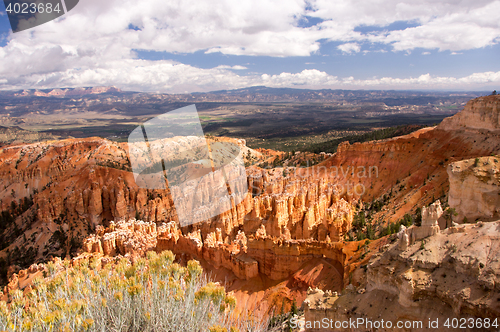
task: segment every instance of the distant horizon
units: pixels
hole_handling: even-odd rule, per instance
[[[62,87],[38,88],[29,88],[7,89],[0,87],[0,91],[5,92],[34,91],[48,92],[54,90],[81,89],[104,88],[114,88],[122,92],[156,94],[206,94],[238,91],[255,88],[260,88],[280,90],[310,91],[364,91],[368,92],[371,91],[375,92],[380,91],[391,92],[389,91],[400,92],[441,93],[491,93],[497,90],[496,88],[478,90],[452,89],[415,89],[373,89],[363,88],[353,89],[331,88],[308,88],[286,87],[274,87],[259,85],[248,86],[240,88],[187,92],[175,92],[177,93],[168,92],[148,91],[130,90],[121,88],[114,85],[98,85],[94,86]]]

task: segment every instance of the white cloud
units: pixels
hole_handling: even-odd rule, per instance
[[[338,47],[342,52],[350,54],[352,53],[356,53],[360,52],[361,48],[359,44],[355,43],[347,43],[345,44],[339,45]]]
[[[269,76],[239,76],[233,71],[247,69],[243,66],[221,66],[210,69],[202,69],[169,61],[150,61],[137,59],[136,49],[164,52],[185,53],[200,51],[242,55],[283,57],[290,56],[308,56],[320,49],[320,40],[328,40],[340,43],[339,49],[345,53],[360,52],[362,43],[380,43],[388,45],[395,50],[408,52],[417,48],[459,51],[487,46],[500,42],[500,1],[474,0],[413,1],[381,0],[310,1],[302,0],[244,0],[240,1],[224,0],[133,0],[83,0],[70,12],[61,18],[30,30],[10,35],[7,45],[0,48],[0,87],[44,87],[94,85],[115,85],[135,90],[168,91],[178,90],[180,86],[187,86],[196,91],[224,87],[240,87],[255,83],[282,86],[288,84],[325,85],[346,84],[380,86],[374,81],[343,80],[314,69]],[[385,26],[398,20],[419,22],[420,26],[397,31],[382,31],[365,34],[355,31],[355,27],[362,25]],[[316,26],[302,28],[296,23],[305,15],[314,16],[325,20]],[[413,85],[420,81],[391,78],[390,82]],[[140,30],[128,29],[129,25],[137,26]],[[450,85],[460,81],[449,79]],[[316,11],[307,10],[310,4]]]
[[[257,85],[263,85],[271,87],[290,87],[299,85],[306,88],[377,89],[474,89],[481,88],[486,85],[500,85],[500,72],[490,72],[476,73],[462,78],[436,76],[425,74],[418,77],[402,78],[385,77],[361,80],[351,77],[340,78],[316,69],[308,69],[295,73],[284,72],[276,75],[264,74],[260,75],[254,74],[242,76],[234,72],[234,68],[221,66],[209,69],[204,69],[165,60],[153,61],[134,59],[107,61],[96,67],[76,68],[25,76],[21,78],[12,76],[8,79],[0,79],[0,89],[42,88],[94,86],[105,86],[114,85],[124,90],[141,91],[153,91],[175,93],[182,93],[188,91],[210,91],[224,89],[234,89]]]
[[[473,1],[468,0],[460,2],[442,1],[429,3],[425,1],[418,2],[413,5],[404,5],[400,4],[402,8],[409,6],[408,14],[401,16],[403,20],[414,19],[420,22],[420,26],[370,36],[369,40],[373,42],[390,43],[396,51],[403,51],[412,50],[418,47],[423,48],[456,51],[485,47],[499,42],[500,34],[500,22],[497,15],[500,10],[500,1]],[[432,10],[428,12],[420,6],[425,6]]]
[[[220,65],[215,68],[220,69],[225,69],[240,70],[244,70],[248,69],[247,67],[239,65],[230,66],[226,65]]]
[[[475,73],[471,75],[459,78],[451,77],[447,77],[433,76],[428,73],[418,76],[420,77],[400,78],[383,77],[379,79],[357,80],[351,80],[350,84],[360,87],[385,88],[396,86],[403,89],[405,88],[420,89],[451,89],[455,88],[458,89],[477,88],[489,84],[500,84],[500,72],[484,72],[482,73]]]
[[[147,0],[138,2],[130,0],[89,0],[80,2],[69,14],[58,20],[12,37],[23,42],[29,37],[37,44],[44,42],[61,45],[74,51],[79,48],[83,50],[109,47],[114,43],[129,50],[133,48],[148,50],[174,52],[191,52],[203,50],[239,55],[296,56],[307,56],[319,49],[321,39],[347,43],[362,42],[378,42],[392,45],[395,50],[411,50],[418,47],[455,51],[483,47],[500,41],[500,21],[497,14],[500,10],[500,1],[450,0],[441,1],[427,0],[419,1],[401,0],[349,0],[341,1],[319,0],[311,2],[317,11],[312,12],[305,9],[309,3],[304,0],[244,0],[236,2],[229,0]],[[375,32],[365,35],[355,31],[355,27],[362,25],[385,26],[398,20],[420,22],[420,26],[403,30]],[[306,14],[326,20],[316,26],[305,28],[298,27],[296,22]],[[140,31],[128,29],[129,24],[139,27]]]

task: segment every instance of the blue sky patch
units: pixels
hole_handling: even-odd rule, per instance
[[[359,32],[362,34],[366,35],[372,33],[374,33],[386,31],[391,31],[404,30],[408,28],[411,28],[420,26],[419,22],[413,21],[397,21],[385,26],[362,25],[354,28],[354,31]]]
[[[314,26],[323,22],[325,21],[321,18],[309,16],[301,16],[297,21],[297,27],[306,28]]]
[[[387,45],[363,45],[362,50],[367,50],[368,53],[361,52],[348,55],[344,55],[336,48],[342,43],[336,42],[324,42],[321,46],[320,52],[307,57],[287,57],[283,58],[264,56],[252,56],[230,55],[219,53],[211,53],[205,54],[204,50],[191,53],[174,53],[139,50],[134,50],[139,59],[150,60],[171,60],[204,69],[214,68],[218,66],[244,66],[248,69],[235,71],[240,75],[261,74],[278,75],[283,72],[296,73],[306,69],[316,69],[341,78],[353,76],[357,79],[369,79],[373,77],[397,77],[401,78],[414,77],[429,73],[435,76],[449,76],[451,72],[458,77],[466,76],[476,72],[493,71],[500,71],[500,63],[497,59],[500,52],[500,45],[496,45],[474,50],[463,51],[458,54],[453,54],[448,51],[440,52],[436,50],[416,49],[409,53],[389,51]],[[427,52],[431,54],[423,55]]]
[[[367,87],[404,89],[421,88],[483,89],[486,85],[499,89],[500,79],[500,28],[493,25],[500,5],[496,2],[472,4],[454,1],[433,7],[431,14],[426,4],[415,2],[412,7],[395,5],[382,10],[373,10],[374,3],[364,0],[344,0],[340,6],[327,2],[306,0],[291,7],[273,6],[249,0],[242,6],[230,6],[231,16],[227,16],[224,5],[201,4],[198,9],[185,2],[159,4],[146,0],[139,7],[131,0],[108,0],[104,6],[102,2],[84,1],[68,15],[41,30],[48,33],[13,34],[2,2],[0,6],[0,47],[3,52],[0,89],[36,86],[83,85],[115,85],[123,89],[161,91],[202,91],[215,87],[229,89],[247,84],[268,84],[276,86],[291,86],[299,84],[320,88]],[[171,61],[189,66],[187,75],[178,67],[158,66],[156,61]],[[424,36],[413,28],[421,27],[433,32]],[[471,25],[466,17],[482,17]],[[405,33],[394,33],[388,38],[384,38],[390,31],[405,31]],[[422,76],[427,74],[419,81],[407,79]],[[143,22],[151,22],[145,32]],[[33,58],[43,62],[33,66]],[[63,48],[64,56],[56,56]],[[393,22],[376,25],[372,22]],[[234,73],[227,76],[223,69]]]
[[[9,20],[7,14],[5,10],[5,6],[3,1],[0,1],[0,47],[4,47],[7,43],[8,39],[7,38],[11,32],[11,28]]]
[[[137,31],[141,31],[142,29],[135,25],[131,24],[129,24],[127,28],[127,29]]]

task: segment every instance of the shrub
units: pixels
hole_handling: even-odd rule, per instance
[[[360,230],[360,232],[359,230],[356,234],[356,238],[358,242],[359,241],[366,239],[366,234]]]
[[[108,264],[101,268],[97,260],[81,260],[71,268],[69,263],[63,262],[64,269],[57,268],[55,262],[48,265],[50,278],[33,280],[32,291],[23,296],[21,291],[10,292],[10,304],[0,300],[0,330],[5,331],[187,331],[263,331],[268,323],[254,317],[243,318],[232,313],[236,303],[235,297],[227,294],[222,286],[208,280],[197,261],[189,261],[186,268],[174,263],[174,256],[169,250],[159,254],[150,251],[145,258],[138,258],[133,265],[125,257],[114,264]]]
[[[422,218],[422,208],[420,207],[419,206],[416,210],[416,215],[414,221],[414,222],[416,226],[421,226]]]

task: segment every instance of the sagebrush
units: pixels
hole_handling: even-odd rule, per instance
[[[265,331],[268,323],[255,317],[232,314],[237,301],[233,296],[226,294],[224,287],[207,279],[198,261],[190,260],[185,268],[174,262],[174,256],[169,250],[161,253],[148,252],[147,257],[138,259],[132,264],[128,259],[123,258],[113,264],[108,264],[102,267],[97,259],[83,259],[72,264],[67,259],[58,265],[52,262],[47,264],[46,277],[33,280],[32,290],[24,294],[19,290],[12,291],[9,295],[9,303],[0,301],[0,331],[125,331],[129,332],[166,331]]]

